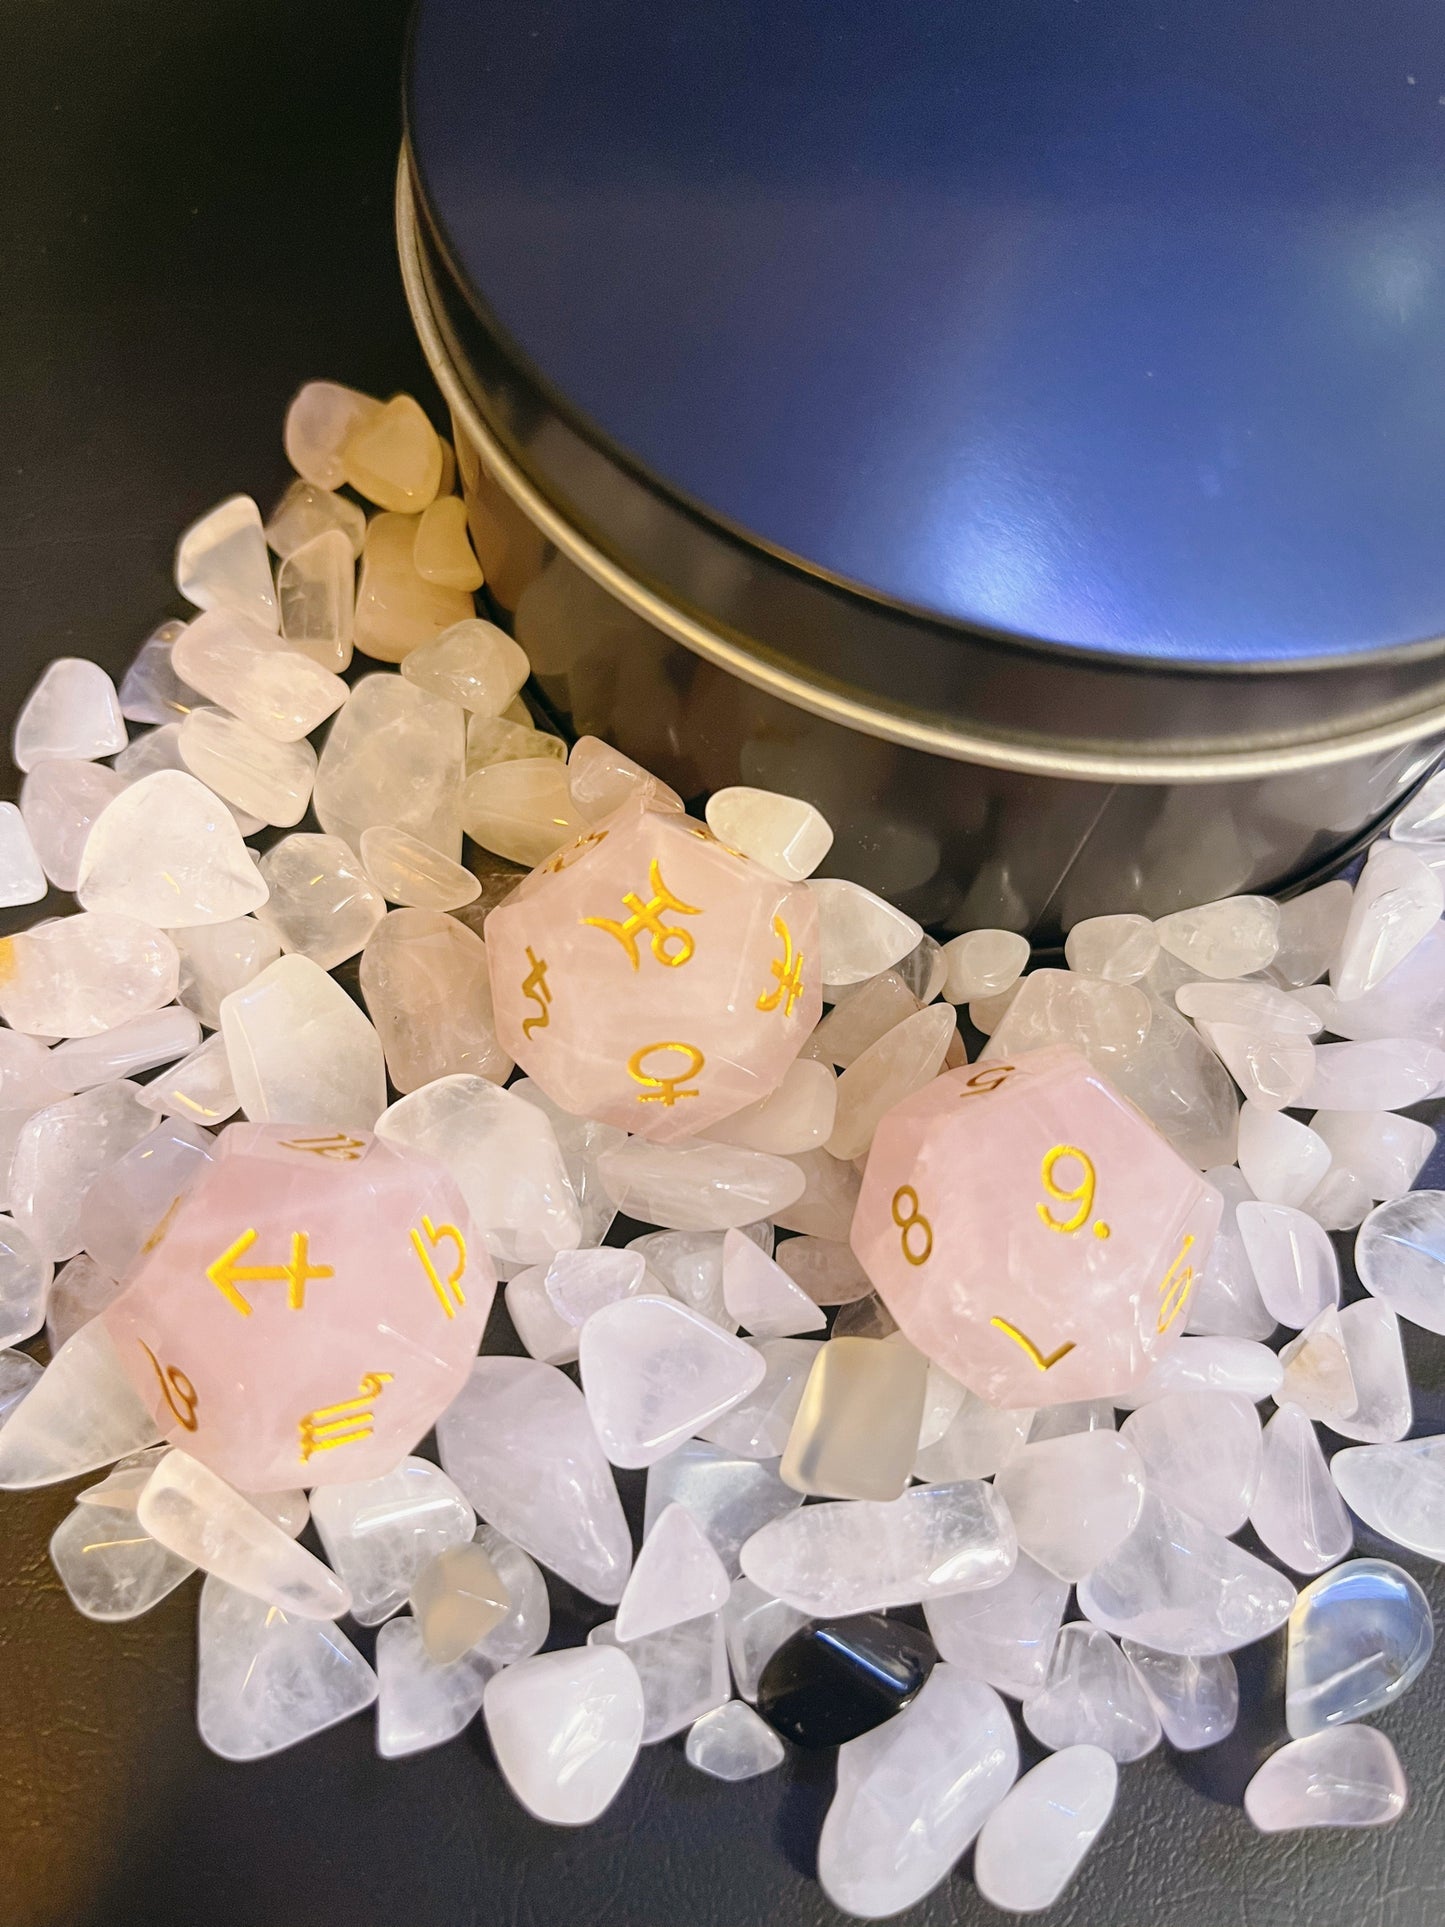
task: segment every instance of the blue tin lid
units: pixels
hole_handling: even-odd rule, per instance
[[[427,220],[467,302],[532,392],[500,427],[540,464],[541,485],[606,519],[574,473],[550,475],[532,423],[541,407],[691,524],[705,523],[801,575],[948,628],[1123,660],[1252,671],[1420,653],[1445,631],[1445,17],[1436,0],[1212,0],[1007,0],[763,0],[685,7],[658,0],[422,0],[412,43],[408,135]]]

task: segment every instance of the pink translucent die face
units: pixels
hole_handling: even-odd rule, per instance
[[[110,1334],[164,1435],[243,1490],[256,1491],[369,1479],[390,1470],[421,1438],[462,1386],[479,1347],[497,1280],[453,1179],[432,1160],[364,1133],[321,1133],[301,1128],[238,1124],[220,1134],[216,1159],[156,1227],[124,1291],[103,1314]]]
[[[486,919],[485,934],[498,1036],[507,1052],[563,1108],[662,1142],[698,1131],[773,1092],[821,1014],[817,911],[807,887],[788,883],[716,841],[703,826],[675,813],[649,809],[640,801],[627,804],[536,870]]]
[[[852,1226],[852,1247],[910,1342],[996,1407],[1036,1406],[1128,1392],[1185,1328],[1189,1299],[1219,1223],[1221,1199],[1141,1115],[1073,1050],[1052,1048],[947,1073],[887,1113],[876,1133]]]

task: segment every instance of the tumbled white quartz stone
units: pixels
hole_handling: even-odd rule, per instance
[[[264,738],[284,744],[300,740],[341,707],[350,692],[340,678],[310,658],[263,631],[238,610],[217,607],[194,619],[174,645],[173,657],[177,673],[200,694],[231,713]]]
[[[42,1368],[37,1360],[20,1351],[0,1351],[0,1426],[4,1423],[18,1405],[28,1394],[42,1375]]]
[[[1094,916],[1073,926],[1065,941],[1065,957],[1070,969],[1081,974],[1111,982],[1132,983],[1147,974],[1159,956],[1160,944],[1151,920],[1136,914]]]
[[[1445,905],[1445,883],[1413,850],[1398,841],[1382,840],[1374,845],[1357,884],[1341,944],[1331,970],[1331,986],[1337,998],[1344,1003],[1371,991],[1404,961],[1439,920]]]
[[[180,959],[178,1000],[213,1030],[220,1026],[220,1005],[229,994],[254,980],[281,955],[278,936],[250,916],[211,926],[197,926],[177,933],[175,940]]]
[[[737,786],[714,791],[706,804],[706,823],[717,839],[787,880],[798,881],[810,876],[830,850],[833,840],[832,828],[818,810],[805,800],[771,791]]]
[[[1353,892],[1349,882],[1334,880],[1280,904],[1279,949],[1265,972],[1271,982],[1283,986],[1295,987],[1315,984],[1325,973],[1336,956],[1350,914]]]
[[[176,741],[182,764],[247,820],[239,825],[246,831],[262,823],[288,828],[305,814],[317,772],[317,754],[308,742],[277,743],[221,709],[202,706],[192,711],[180,727]]]
[[[530,1356],[547,1364],[562,1365],[577,1360],[580,1327],[563,1318],[553,1305],[545,1287],[547,1266],[538,1265],[525,1268],[507,1281],[504,1291],[506,1310],[517,1336]]]
[[[47,1297],[45,1326],[46,1342],[52,1357],[71,1336],[109,1304],[120,1290],[120,1282],[108,1274],[88,1255],[82,1252],[63,1266],[54,1279]]]
[[[642,1738],[644,1712],[642,1684],[632,1660],[618,1647],[596,1644],[537,1655],[499,1672],[487,1684],[483,1701],[484,1718],[496,1760],[513,1794],[535,1818],[557,1825],[584,1825],[596,1819],[608,1806],[633,1767]]]
[[[743,1572],[766,1591],[819,1618],[874,1611],[999,1582],[1012,1570],[1018,1548],[1007,1507],[992,1487],[976,1480],[913,1488],[892,1501],[832,1502],[808,1506],[761,1527],[740,1549]]]
[[[923,1602],[926,1623],[941,1657],[962,1671],[1016,1698],[1027,1699],[1042,1689],[1069,1593],[1069,1585],[1020,1551],[1012,1572],[997,1584],[980,1589],[946,1595]]]
[[[1029,1439],[1033,1412],[1026,1408],[996,1408],[966,1391],[945,1430],[930,1443],[920,1443],[914,1466],[914,1476],[927,1482],[990,1477],[1010,1463]],[[930,1382],[937,1368],[930,1367]]]
[[[924,934],[920,925],[858,884],[841,879],[817,879],[810,885],[818,907],[822,980],[825,986],[856,984],[890,967],[915,949]]]
[[[993,1032],[980,1060],[994,1060],[1052,1044],[1067,1044],[1088,1058],[1095,1068],[1112,1077],[1147,1039],[1154,1020],[1149,997],[1136,985],[1108,984],[1055,969],[1040,969],[1025,978],[1007,1012]]]
[[[549,1262],[558,1250],[576,1248],[580,1238],[580,1215],[552,1126],[541,1110],[480,1076],[459,1074],[438,1079],[392,1104],[377,1122],[377,1135],[431,1155],[451,1170],[494,1257],[510,1265]]]
[[[1285,1373],[1278,1401],[1296,1404],[1310,1419],[1352,1415],[1358,1402],[1337,1307],[1329,1305],[1300,1332],[1299,1336],[1280,1348],[1279,1359]]]
[[[477,876],[408,831],[381,824],[363,829],[360,839],[360,855],[367,874],[390,903],[445,912],[474,901],[481,891]]]
[[[171,659],[172,646],[186,626],[183,621],[171,619],[160,624],[141,646],[119,685],[119,703],[124,719],[152,725],[176,722],[194,706],[196,695],[175,674]]]
[[[1245,1395],[1207,1391],[1185,1391],[1166,1395],[1145,1405],[1128,1417],[1119,1435],[1136,1449],[1148,1489],[1190,1512],[1215,1531],[1227,1536],[1239,1530],[1246,1520],[1259,1481],[1262,1453],[1260,1420],[1254,1404]]]
[[[442,1466],[484,1519],[544,1565],[592,1597],[613,1605],[622,1597],[632,1558],[631,1542],[611,1474],[577,1387],[556,1368],[530,1359],[486,1355],[478,1359],[463,1390],[437,1422],[437,1440]]]
[[[1332,1169],[1344,1169],[1357,1179],[1371,1200],[1394,1200],[1408,1191],[1434,1148],[1436,1134],[1432,1126],[1382,1110],[1355,1112],[1318,1111],[1310,1120],[1310,1125],[1331,1149],[1334,1161]]]
[[[152,1236],[159,1233],[176,1204],[212,1160],[215,1140],[208,1133],[185,1121],[162,1122],[97,1176],[86,1195],[79,1216],[78,1235],[84,1248],[111,1277],[124,1278]]]
[[[958,1033],[953,1006],[944,1003],[928,1006],[889,1030],[855,1060],[838,1081],[835,1125],[825,1148],[839,1159],[853,1159],[866,1154],[883,1114],[931,1081],[943,1067],[946,1052]]]
[[[92,1321],[79,1328],[54,1357],[40,1379],[0,1427],[0,1489],[28,1488],[72,1478],[154,1444],[159,1434],[155,1421],[133,1387],[102,1324]]]
[[[155,1468],[171,1448],[167,1442],[126,1455],[95,1485],[83,1488],[76,1496],[77,1504],[102,1506],[129,1512],[134,1517],[140,1496]],[[299,1494],[302,1509],[306,1508],[305,1494]],[[304,1523],[304,1518],[296,1529],[298,1533]]]
[[[62,1099],[29,1117],[18,1134],[10,1172],[11,1214],[38,1251],[55,1261],[68,1258],[81,1248],[81,1217],[87,1193],[100,1176],[153,1129],[157,1120],[141,1103],[140,1086],[124,1079]]]
[[[1204,1267],[1197,1275],[1186,1316],[1186,1329],[1189,1333],[1258,1340],[1269,1337],[1277,1321],[1264,1305],[1237,1221],[1238,1206],[1253,1196],[1237,1167],[1214,1167],[1204,1175],[1219,1192],[1223,1202],[1221,1220]]]
[[[828,1238],[797,1236],[778,1243],[776,1261],[791,1279],[820,1306],[839,1305],[854,1302],[871,1294],[872,1284],[848,1245]]]
[[[277,630],[278,618],[267,546],[259,510],[250,496],[238,495],[226,499],[192,524],[180,535],[175,558],[175,583],[186,600],[202,610],[225,608],[239,610],[270,632]],[[189,681],[179,664],[177,672]]]
[[[805,1058],[846,1069],[893,1027],[919,1011],[923,1006],[896,969],[886,970],[856,986],[837,988],[837,1000],[804,1045]]]
[[[860,1190],[860,1175],[854,1164],[837,1159],[822,1148],[797,1155],[788,1161],[802,1176],[803,1188],[792,1203],[774,1206],[768,1214],[780,1228],[846,1243]]]
[[[664,1508],[673,1501],[685,1506],[702,1528],[732,1578],[738,1574],[740,1546],[766,1523],[797,1511],[803,1496],[780,1481],[775,1463],[754,1461],[707,1441],[691,1440],[649,1468],[646,1489],[644,1531],[650,1530]]]
[[[597,822],[638,795],[646,796],[652,808],[683,811],[683,802],[676,792],[613,746],[592,735],[583,735],[576,741],[567,757],[570,791],[573,803],[590,822]]]
[[[485,1553],[509,1598],[508,1614],[478,1641],[474,1650],[498,1666],[509,1665],[538,1651],[547,1639],[550,1625],[550,1605],[546,1583],[537,1565],[529,1555],[490,1525],[483,1523],[477,1526],[473,1540]]]
[[[1171,1005],[1154,995],[1145,995],[1148,1028],[1141,1042],[1124,1041],[1111,1061],[1099,1060],[1099,1065],[1126,1097],[1145,1113],[1185,1161],[1201,1169],[1234,1161],[1237,1151],[1240,1103],[1234,1081],[1218,1057],[1189,1022]],[[1133,997],[1142,986],[1102,986],[1103,993]],[[994,1038],[1008,1040],[1014,1032],[1011,1013]],[[1091,1040],[1087,1028],[1082,1040],[1087,1048]]]
[[[129,1020],[110,1031],[56,1045],[50,1056],[50,1068],[68,1092],[76,1092],[122,1077],[137,1075],[183,1056],[200,1044],[200,1023],[193,1013],[174,1004]]]
[[[282,1122],[325,1131],[373,1129],[385,1104],[385,1071],[381,1046],[373,1027],[340,985],[307,956],[283,956],[222,1001],[220,1008],[221,1030],[234,1083],[247,1117],[254,1122]]]
[[[1213,980],[1242,978],[1269,965],[1279,945],[1279,909],[1272,900],[1257,896],[1236,896],[1168,915],[1156,921],[1155,930],[1163,949]]]
[[[1199,1033],[1221,1059],[1249,1102],[1265,1110],[1278,1110],[1301,1103],[1314,1078],[1316,1053],[1309,1037],[1299,1033],[1280,1033],[1249,1024],[1196,1020]]]
[[[1360,1279],[1368,1291],[1398,1315],[1433,1332],[1445,1332],[1445,1191],[1428,1190],[1408,1193],[1376,1208],[1365,1220],[1356,1239],[1355,1256]]]
[[[40,1109],[68,1094],[64,1077],[54,1071],[49,1050],[34,1038],[0,1027],[0,1198],[8,1201],[9,1170],[17,1137],[26,1120]]]
[[[1028,962],[1030,952],[1027,939],[1009,930],[981,929],[963,933],[941,946],[946,967],[943,994],[948,1003],[958,1005],[998,996],[1013,987]]]
[[[256,1760],[305,1739],[364,1709],[378,1697],[377,1675],[336,1625],[284,1611],[211,1575],[202,1587],[199,1622],[197,1712],[200,1737],[217,1755],[230,1760]]]
[[[466,731],[466,774],[505,762],[551,758],[559,762],[566,762],[566,745],[560,738],[533,727],[520,698],[514,698],[511,708],[521,708],[524,720],[512,721],[509,716],[491,716],[475,713],[468,715]],[[572,787],[569,770],[569,796]]]
[[[1390,1443],[1404,1438],[1414,1420],[1411,1389],[1396,1315],[1387,1305],[1370,1297],[1341,1308],[1339,1318],[1356,1399],[1353,1412],[1331,1411],[1322,1420],[1342,1436],[1363,1443]]]
[[[765,1218],[778,1218],[804,1193],[805,1175],[797,1162],[708,1140],[662,1145],[634,1137],[608,1148],[597,1161],[600,1181],[619,1209],[634,1218],[678,1230],[727,1230]]]
[[[1132,1531],[1145,1499],[1144,1466],[1132,1442],[1121,1433],[1098,1429],[1022,1446],[999,1470],[994,1487],[1009,1509],[1021,1549],[1061,1578],[1076,1581],[1095,1568]]]
[[[1018,1745],[1012,1718],[993,1689],[940,1662],[915,1700],[899,1714],[839,1750],[837,1790],[825,1820],[818,1850],[818,1875],[827,1898],[846,1913],[868,1919],[888,1917],[914,1904],[943,1880],[1013,1783],[1018,1771]]]
[[[145,1085],[141,1101],[147,1108],[161,1115],[183,1118],[212,1129],[234,1115],[241,1105],[231,1075],[223,1037],[210,1037],[195,1050]]]
[[[378,1624],[404,1604],[421,1567],[443,1550],[471,1542],[476,1523],[473,1509],[446,1473],[426,1460],[408,1456],[392,1471],[376,1479],[317,1487],[312,1512],[328,1559],[352,1596],[352,1614],[361,1625]]]
[[[1361,1183],[1347,1170],[1332,1165],[1321,1182],[1300,1207],[1327,1231],[1356,1229],[1368,1215],[1372,1202]]]
[[[496,1084],[504,1083],[514,1065],[498,1041],[483,939],[458,919],[438,911],[404,907],[385,915],[368,936],[359,969],[359,983],[366,1006],[381,1039],[391,1081],[401,1093],[410,1093],[446,1075],[476,1075]],[[603,1230],[613,1214],[609,1204]]]
[[[411,683],[470,712],[499,716],[524,685],[531,669],[525,652],[498,626],[478,618],[459,622],[411,652],[403,659],[401,674]]]
[[[299,1617],[329,1620],[351,1610],[350,1592],[325,1566],[210,1469],[177,1448],[161,1459],[139,1498],[136,1515],[142,1527],[169,1550],[228,1583]]]
[[[12,759],[23,773],[48,760],[95,760],[125,749],[127,736],[114,683],[98,664],[84,659],[63,657],[51,662],[32,689],[17,717],[12,738]]]
[[[1046,1747],[1061,1748],[1084,1744],[1098,1746],[1119,1763],[1139,1759],[1159,1745],[1161,1724],[1142,1682],[1112,1637],[1095,1627],[1072,1622],[1059,1630],[1042,1688],[1023,1702],[1023,1719],[1030,1732]]]
[[[1293,1571],[1315,1573],[1334,1563],[1349,1550],[1354,1537],[1351,1522],[1330,1475],[1345,1454],[1336,1454],[1333,1464],[1327,1466],[1313,1424],[1298,1404],[1284,1403],[1264,1429],[1261,1477],[1251,1507],[1250,1522],[1262,1543]],[[1365,1451],[1395,1448],[1360,1448]]]
[[[196,1568],[159,1545],[139,1524],[133,1507],[115,1508],[100,1504],[78,1505],[51,1535],[49,1555],[74,1607],[86,1617],[103,1622],[127,1621],[145,1613],[182,1583]]]
[[[1401,1816],[1408,1798],[1405,1778],[1391,1742],[1376,1729],[1353,1724],[1287,1743],[1265,1761],[1244,1790],[1245,1811],[1257,1830],[1269,1833],[1316,1827],[1389,1826]]]
[[[397,675],[380,673],[361,678],[329,731],[316,773],[315,809],[322,828],[343,838],[359,851],[361,831],[378,823],[409,831],[453,860],[461,854],[460,798],[465,738],[464,712]]]
[[[686,1508],[672,1502],[659,1515],[642,1543],[618,1609],[615,1625],[618,1641],[626,1644],[683,1622],[716,1612],[728,1602],[729,1578],[714,1549]]]
[[[44,923],[0,941],[0,1014],[13,1029],[48,1038],[94,1036],[167,1003],[175,996],[180,969],[175,946],[164,932],[126,916],[96,912],[85,912]]]
[[[817,1148],[827,1142],[837,1117],[838,1081],[828,1065],[802,1056],[789,1065],[777,1087],[769,1095],[709,1127],[706,1135],[716,1140],[787,1157]]]
[[[1228,1654],[1188,1656],[1159,1652],[1126,1638],[1122,1643],[1124,1655],[1140,1679],[1171,1746],[1180,1751],[1191,1751],[1218,1744],[1233,1731],[1238,1718],[1239,1693],[1236,1669]]]
[[[461,819],[466,834],[485,849],[528,867],[537,866],[585,831],[587,824],[570,803],[565,767],[552,756],[497,763],[473,771],[462,786]]]
[[[1023,982],[1021,977],[1005,991],[998,995],[970,1001],[967,1006],[969,1021],[986,1037],[991,1036],[1005,1017],[1022,988]]]
[[[386,912],[383,896],[362,869],[356,855],[342,839],[331,835],[302,833],[280,839],[262,856],[258,870],[269,895],[260,908],[258,920],[275,932],[283,952],[301,954],[326,971],[360,951]]]
[[[1041,1408],[1030,1416],[1031,1422],[1026,1434],[1028,1442],[1067,1436],[1077,1432],[1117,1429],[1115,1408],[1111,1399],[1086,1401],[1069,1401]]]
[[[736,1690],[746,1700],[755,1701],[763,1668],[781,1644],[809,1621],[807,1615],[772,1596],[743,1575],[733,1580],[723,1614],[725,1643]]]
[[[728,1313],[724,1299],[722,1270],[725,1233],[718,1231],[663,1231],[644,1234],[630,1243],[628,1248],[644,1257],[648,1270],[661,1282],[669,1295],[688,1305],[726,1331],[737,1331],[737,1321]]]
[[[1268,1039],[1311,1038],[1322,1028],[1318,1015],[1283,991],[1268,984],[1251,980],[1240,982],[1197,981],[1181,985],[1174,993],[1174,1002],[1182,1012],[1200,1025],[1236,1027]]]
[[[277,578],[281,633],[288,646],[334,674],[344,671],[352,660],[355,587],[355,554],[348,534],[333,527],[299,547],[282,561]]]
[[[1194,1656],[1231,1651],[1263,1637],[1286,1619],[1295,1599],[1295,1588],[1272,1568],[1153,1493],[1148,1493],[1135,1530],[1078,1586],[1078,1603],[1087,1618],[1098,1626],[1161,1651]]]
[[[580,1245],[600,1247],[616,1215],[615,1207],[602,1188],[596,1163],[607,1146],[623,1141],[624,1132],[598,1121],[580,1118],[563,1110],[528,1078],[520,1078],[509,1086],[510,1094],[534,1105],[551,1123],[581,1218]]]
[[[742,1700],[731,1700],[705,1714],[692,1725],[685,1744],[685,1755],[690,1765],[712,1777],[729,1782],[749,1779],[776,1769],[786,1755],[783,1743],[772,1729]]]
[[[1330,1166],[1331,1154],[1328,1145],[1307,1126],[1283,1114],[1247,1101],[1241,1108],[1239,1120],[1238,1164],[1256,1199],[1269,1203],[1299,1207],[1313,1192]]]
[[[76,894],[84,910],[126,915],[162,929],[227,922],[264,905],[268,890],[224,803],[194,776],[181,771],[158,771],[122,790],[105,806],[91,828],[79,864]]]
[[[497,1670],[496,1663],[474,1649],[442,1665],[428,1657],[416,1619],[402,1616],[382,1626],[376,1641],[376,1669],[379,1683],[377,1749],[382,1758],[402,1757],[443,1743],[464,1730],[482,1706],[485,1685]]]
[[[756,1388],[765,1371],[762,1355],[687,1307],[667,1298],[636,1297],[615,1302],[596,1312],[580,1330],[579,1366],[590,1416],[609,1460],[622,1467],[649,1466]]]
[[[928,1361],[923,1410],[918,1437],[918,1447],[920,1451],[936,1444],[944,1437],[964,1407],[969,1395],[966,1388],[934,1362]]]
[[[346,477],[341,453],[355,428],[378,415],[384,404],[358,391],[330,381],[315,381],[304,384],[293,398],[286,414],[283,436],[286,457],[306,482],[325,490],[337,489]]]
[[[586,1248],[560,1252],[553,1258],[544,1275],[544,1288],[555,1312],[567,1325],[579,1328],[601,1307],[644,1292],[647,1278],[646,1262],[640,1253],[612,1248]]]
[[[1445,1050],[1419,1040],[1399,1038],[1336,1043],[1319,1047],[1314,1054],[1313,1075],[1297,1100],[1302,1104],[1333,1112],[1388,1110],[1422,1102],[1445,1082]]]
[[[1186,1337],[1155,1363],[1142,1385],[1135,1388],[1127,1401],[1119,1397],[1117,1403],[1137,1407],[1166,1394],[1188,1390],[1206,1390],[1241,1393],[1255,1402],[1274,1395],[1283,1382],[1283,1369],[1276,1354],[1263,1343],[1229,1337]]]
[[[814,1300],[801,1290],[781,1267],[740,1230],[728,1230],[723,1236],[723,1298],[733,1321],[757,1338],[782,1338],[825,1328],[826,1318]]]
[[[1309,1215],[1287,1204],[1245,1201],[1237,1207],[1237,1222],[1264,1306],[1278,1322],[1298,1331],[1313,1321],[1324,1308],[1338,1303],[1340,1288],[1338,1260],[1327,1233]]]
[[[13,802],[0,803],[0,907],[9,907],[39,901],[47,892],[47,876],[22,813]],[[91,769],[89,764],[67,763],[62,766],[66,769]],[[36,774],[46,769],[61,766],[41,764]]]
[[[1113,1811],[1119,1771],[1111,1755],[1095,1745],[1077,1744],[1046,1758],[1019,1780],[985,1821],[974,1850],[973,1877],[981,1896],[993,1906],[1015,1913],[1038,1912],[1050,1906],[1067,1886]]]
[[[1300,1738],[1384,1711],[1406,1692],[1428,1663],[1435,1642],[1431,1607],[1419,1584],[1397,1565],[1379,1558],[1354,1559],[1318,1578],[1302,1589],[1289,1623],[1285,1696],[1286,1721],[1291,1737]]]
[[[1437,1560],[1445,1559],[1445,1439],[1438,1435],[1401,1442],[1353,1447],[1336,1452],[1328,1468],[1334,1484],[1349,1506],[1371,1529],[1399,1544]]]
[[[45,1320],[46,1299],[53,1275],[53,1263],[39,1253],[23,1229],[8,1217],[0,1216],[0,1346],[8,1347],[39,1332]]]
[[[265,534],[270,547],[283,560],[327,532],[338,530],[346,536],[352,556],[359,557],[364,543],[366,520],[364,511],[356,504],[327,487],[298,478],[288,486],[265,525]]]

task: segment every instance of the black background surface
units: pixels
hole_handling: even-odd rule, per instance
[[[7,720],[44,663],[55,654],[92,655],[118,674],[155,621],[177,609],[169,568],[178,529],[225,494],[249,490],[268,508],[286,479],[278,432],[287,398],[302,379],[324,374],[380,394],[408,387],[435,402],[409,329],[393,262],[390,216],[405,5],[394,0],[0,0],[0,369],[0,711]],[[650,1749],[600,1825],[579,1833],[544,1829],[522,1815],[500,1784],[479,1725],[451,1746],[395,1764],[378,1761],[365,1717],[258,1766],[231,1766],[206,1753],[193,1728],[195,1581],[136,1623],[106,1629],[73,1613],[46,1559],[46,1538],[69,1508],[70,1487],[0,1497],[0,1927],[180,1927],[466,1927],[757,1927],[838,1922],[810,1876],[815,1840],[831,1787],[830,1760],[794,1760],[771,1779],[725,1788],[688,1770],[678,1740]],[[1270,1696],[1230,1746],[1187,1759],[1160,1752],[1123,1772],[1116,1818],[1050,1924],[1105,1927],[1435,1927],[1445,1912],[1444,1664],[1437,1664],[1385,1720],[1412,1782],[1412,1811],[1387,1835],[1258,1837],[1236,1806],[1243,1779],[1279,1734],[1280,1642],[1240,1657],[1244,1694]],[[1422,1432],[1445,1425],[1445,1340],[1410,1333]],[[912,1925],[997,1920],[960,1873],[903,1919]],[[556,1592],[558,1628],[576,1638],[584,1605]],[[1401,1555],[1431,1592],[1438,1616],[1445,1597],[1439,1570]]]

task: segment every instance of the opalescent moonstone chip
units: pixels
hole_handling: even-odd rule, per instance
[[[779,1734],[801,1747],[813,1749],[844,1744],[878,1726],[908,1706],[926,1682],[938,1656],[930,1639],[914,1627],[875,1613],[809,1625],[796,1632],[779,1647],[763,1669],[757,1693],[757,1709]]]

